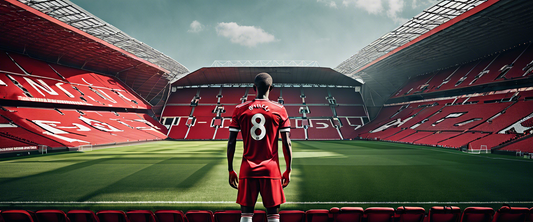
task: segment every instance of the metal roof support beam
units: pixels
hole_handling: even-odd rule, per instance
[[[168,81],[174,81],[186,75],[190,72],[186,67],[169,57],[145,44],[139,42],[127,35],[123,33],[118,29],[88,12],[82,8],[67,0],[19,0],[20,2],[36,9],[78,29],[83,30],[92,35],[118,47],[140,58],[150,62],[170,72],[164,75]]]

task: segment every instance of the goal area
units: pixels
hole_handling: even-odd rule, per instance
[[[479,147],[475,147],[471,145],[473,144],[469,144],[468,147],[469,148],[465,151],[464,152],[471,154],[477,154],[486,153],[490,153],[490,152],[487,145],[480,145]]]
[[[78,151],[83,152],[88,151],[92,151],[93,149],[91,144],[87,144],[89,145],[81,145],[78,147]]]

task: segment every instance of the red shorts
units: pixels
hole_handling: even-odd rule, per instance
[[[237,203],[243,206],[255,206],[258,197],[258,193],[261,193],[263,204],[266,208],[274,207],[279,205],[285,203],[285,198],[281,182],[281,179],[259,178],[244,178],[240,179],[239,178]]]

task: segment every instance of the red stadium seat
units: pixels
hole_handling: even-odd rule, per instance
[[[40,210],[36,212],[35,213],[39,222],[70,222],[69,218],[67,216],[63,211],[59,210]]]
[[[185,222],[184,212],[177,210],[158,210],[154,212],[159,222]]]
[[[364,218],[365,216],[367,222],[392,222],[394,218],[394,214],[395,212],[393,208],[387,207],[371,207],[364,210]]]
[[[6,210],[1,212],[1,215],[5,222],[38,222],[38,220],[34,212],[30,211],[22,210]]]
[[[131,222],[157,222],[156,218],[153,212],[149,210],[131,210],[133,211],[129,211],[126,213],[127,217],[130,221]]]
[[[526,219],[529,213],[529,208],[521,207],[516,207],[502,206],[494,215],[493,222],[522,222],[526,221]]]
[[[312,209],[306,211],[306,222],[328,222],[329,218],[329,210],[321,209]]]
[[[284,104],[302,104],[302,99],[300,98],[301,92],[300,86],[296,88],[281,88],[281,93],[282,97],[284,100]]]
[[[89,210],[71,210],[67,212],[67,215],[71,222],[99,222],[99,219],[93,211]]]
[[[332,213],[333,221],[336,222],[357,222],[362,221],[364,213],[364,212],[363,208],[359,207],[343,207],[341,208],[331,208],[330,211],[331,215]]]
[[[216,211],[214,214],[214,218],[215,222],[230,222],[234,221],[235,222],[239,222],[241,217],[241,211],[239,210],[224,210],[220,211]],[[253,218],[253,222],[266,222],[267,220],[266,216],[266,212],[261,210],[255,210],[254,213]]]
[[[215,222],[239,222],[241,217],[241,211],[239,210],[224,210],[222,211],[216,211],[214,214],[214,218]]]
[[[261,210],[255,210],[254,213],[253,218],[253,222],[267,222],[267,215],[265,211]]]
[[[189,222],[213,222],[214,220],[212,211],[204,210],[189,210],[185,215],[188,221]]]
[[[221,101],[220,99],[221,104],[231,104],[234,106],[241,103],[241,99],[245,94],[245,88],[235,87],[226,87],[222,89],[222,96]],[[270,99],[273,100],[275,99],[272,96],[272,91],[271,94]],[[279,95],[279,88],[278,90],[277,89]]]
[[[526,220],[530,222],[533,222],[533,206],[531,209],[530,207],[528,218]]]
[[[421,207],[406,207],[402,206],[402,207],[397,207],[395,217],[397,218],[396,222],[421,222],[424,220],[425,216],[425,209]]]
[[[96,214],[101,222],[130,222],[125,212],[117,210],[100,210],[102,211],[98,211]]]
[[[363,104],[363,101],[361,95],[357,92],[355,92],[354,88],[330,88],[331,95],[335,98],[337,104]]]
[[[327,88],[320,88],[314,87],[312,88],[304,87],[305,100],[306,104],[328,104],[328,100],[325,98],[329,96],[328,95]]]
[[[431,222],[456,222],[460,219],[461,212],[460,208],[455,206],[435,206],[430,208],[428,215],[428,221]]]
[[[494,211],[492,208],[488,207],[468,207],[463,211],[461,219],[461,222],[488,222],[492,221],[492,216],[494,215]]]
[[[279,212],[280,216],[280,222],[304,222],[305,218],[305,213],[304,211],[296,210],[283,210]]]

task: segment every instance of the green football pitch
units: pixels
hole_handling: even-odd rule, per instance
[[[291,183],[285,190],[288,203],[283,205],[281,209],[327,209],[331,207],[354,206],[368,207],[373,206],[421,206],[427,208],[432,206],[453,205],[462,207],[471,206],[487,206],[498,208],[504,203],[509,203],[513,206],[533,207],[533,175],[533,161],[515,157],[490,154],[475,155],[447,149],[372,141],[293,141],[294,166]],[[216,210],[240,208],[234,203],[237,192],[227,184],[226,141],[159,141],[125,146],[99,149],[85,152],[65,152],[0,159],[0,209],[79,209],[150,209],[179,209],[183,210],[198,209]],[[242,144],[238,143],[234,167],[238,169],[242,154]],[[284,170],[284,161],[280,159],[281,169]],[[258,204],[257,209],[263,209],[262,205]]]

